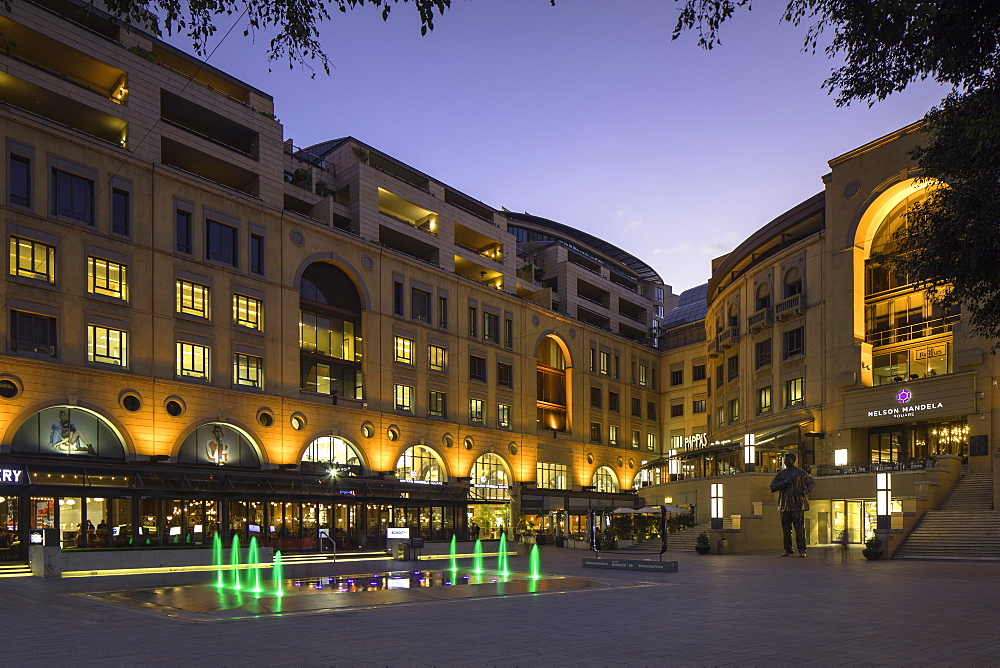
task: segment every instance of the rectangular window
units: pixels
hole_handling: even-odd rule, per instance
[[[186,378],[210,381],[210,347],[178,341],[176,345],[176,373],[179,378]]]
[[[609,425],[609,445],[616,446],[619,444],[619,427],[616,425]]]
[[[471,423],[484,423],[484,402],[482,399],[470,398],[469,409],[469,418]]]
[[[55,285],[55,247],[47,244],[15,236],[10,236],[10,275],[40,280]]]
[[[568,466],[563,464],[559,464],[543,462],[536,462],[536,485],[538,488],[553,489],[569,489]]]
[[[265,273],[265,247],[263,235],[251,233],[250,237],[249,258],[250,265],[249,269],[251,273],[262,275]]]
[[[658,318],[663,318],[664,316],[664,309],[662,305],[658,305],[654,307],[654,316]]]
[[[474,355],[470,355],[469,360],[469,373],[470,379],[486,382],[487,378],[486,369],[486,358]]]
[[[800,377],[786,381],[785,386],[785,406],[790,407],[804,404],[804,378]]]
[[[177,252],[188,254],[193,254],[193,216],[191,212],[181,209],[176,209],[175,214],[175,248]]]
[[[616,354],[614,357],[614,379],[620,379],[620,357]]]
[[[399,316],[405,315],[404,302],[404,285],[400,282],[393,282],[393,314]]]
[[[637,382],[637,364],[634,360],[631,363],[631,384],[635,385]]]
[[[757,413],[762,414],[771,412],[771,386],[770,386],[757,389]]]
[[[131,230],[131,211],[130,192],[117,188],[112,188],[111,197],[111,232],[129,237]]]
[[[603,430],[602,426],[600,422],[590,422],[590,442],[598,444],[602,442],[602,434]]]
[[[684,437],[680,435],[672,435],[670,438],[670,445],[672,450],[679,451],[683,449],[683,443]]]
[[[589,370],[592,372],[596,372],[597,368],[597,350],[594,348],[590,348],[590,354],[589,361],[590,359]]]
[[[631,430],[631,447],[638,450],[641,446],[641,434],[639,430]]]
[[[57,357],[57,333],[56,328],[57,322],[55,318],[21,311],[10,310],[10,335],[11,351],[16,352],[26,352],[43,354],[53,357]]]
[[[683,369],[671,371],[670,376],[670,382],[671,386],[677,386],[683,384]]]
[[[647,450],[656,452],[657,447],[657,437],[655,433],[647,433]]]
[[[430,390],[428,398],[428,413],[430,417],[447,418],[447,410],[446,393],[438,391]]]
[[[233,382],[235,386],[246,387],[262,390],[264,385],[263,364],[263,357],[240,353],[234,353],[233,358]]]
[[[424,322],[429,324],[431,320],[431,293],[415,288],[411,288],[411,318],[417,321]]]
[[[804,327],[799,327],[782,333],[783,345],[783,359],[787,359],[804,353]]]
[[[413,365],[413,352],[414,340],[400,336],[394,336],[394,362],[410,365]]]
[[[509,364],[497,362],[497,385],[500,387],[513,388],[513,366]]]
[[[660,287],[656,287],[654,290],[655,300],[657,302],[664,302],[664,288]]]
[[[631,398],[631,415],[637,417],[641,417],[641,402],[639,398]]]
[[[394,384],[393,388],[394,410],[412,413],[414,405],[414,389],[412,386],[400,384]]]
[[[647,402],[647,419],[653,421],[657,420],[656,402]]]
[[[55,215],[79,221],[92,226],[94,222],[94,181],[59,169],[52,169],[52,210]]]
[[[11,153],[8,162],[8,195],[10,204],[19,206],[32,207],[32,193],[31,162],[30,158]]]
[[[476,338],[478,335],[478,311],[476,307],[469,307],[468,312],[468,333],[469,337]]]
[[[176,305],[177,313],[187,314],[208,319],[210,318],[210,290],[208,286],[181,279],[176,279]]]
[[[652,389],[656,390],[658,381],[657,380],[658,375],[656,366],[651,366],[650,384]]]
[[[498,315],[485,312],[483,314],[483,339],[487,342],[499,343],[500,329],[500,318]]]
[[[692,366],[692,381],[704,381],[707,377],[706,368],[705,364]]]
[[[447,360],[447,351],[445,347],[434,345],[429,345],[428,350],[428,354],[429,368],[431,371],[446,372]]]
[[[620,412],[620,402],[619,393],[609,391],[608,396],[608,410],[615,412]]]
[[[89,324],[87,328],[88,336],[88,362],[118,366],[125,368],[128,364],[127,354],[128,350],[127,345],[128,333],[120,330]]]
[[[728,381],[732,381],[738,378],[739,374],[739,355],[735,355],[727,359],[727,371]]]
[[[448,328],[448,298],[444,296],[438,296],[438,324],[439,328],[446,329]]]
[[[124,301],[128,300],[127,268],[125,265],[93,256],[88,256],[88,293],[106,296]]]
[[[739,399],[733,399],[729,401],[729,414],[730,422],[737,422],[739,419],[740,410],[739,412]]]
[[[755,343],[755,368],[760,369],[770,365],[772,361],[772,340],[769,338]]]
[[[717,389],[721,387],[724,383],[724,369],[721,364],[716,366],[716,382],[715,384]]]
[[[721,429],[725,426],[725,410],[724,406],[719,405],[716,410],[716,417],[717,427]]]
[[[512,406],[505,404],[497,404],[497,427],[503,429],[511,429],[511,414]]]
[[[605,375],[609,375],[610,371],[610,353],[603,351],[599,351],[599,370],[600,374]]]
[[[238,268],[238,232],[236,228],[211,219],[206,219],[206,259],[223,263]]]
[[[233,298],[233,318],[236,325],[259,331],[263,330],[262,307],[263,307],[262,300],[238,293],[234,293]]]
[[[590,387],[590,407],[599,409],[602,408],[602,397],[603,393],[602,388],[598,387]]]
[[[705,413],[707,411],[706,402],[705,398],[700,400],[693,400],[692,405],[692,413],[695,414]]]
[[[507,348],[512,349],[514,345],[514,335],[513,320],[508,318],[504,320],[504,346]]]
[[[682,402],[678,404],[672,404],[670,408],[670,417],[682,417],[684,413],[684,406]]]

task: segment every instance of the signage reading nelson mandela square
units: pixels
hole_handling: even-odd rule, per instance
[[[974,374],[957,374],[949,377],[881,386],[851,393],[845,396],[845,426],[871,426],[890,423],[895,420],[917,421],[964,416],[975,411]]]

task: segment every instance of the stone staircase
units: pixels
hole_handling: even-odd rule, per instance
[[[993,474],[970,474],[961,478],[939,509],[927,512],[893,556],[897,559],[1000,561],[1000,513],[993,511]]]
[[[668,552],[694,552],[697,538],[702,532],[710,531],[711,523],[702,523],[668,535]]]

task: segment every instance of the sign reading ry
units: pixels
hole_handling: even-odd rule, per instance
[[[30,484],[30,480],[27,471],[18,468],[0,467],[0,484]]]

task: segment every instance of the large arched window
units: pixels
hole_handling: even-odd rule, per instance
[[[215,422],[202,425],[186,437],[179,450],[177,460],[180,463],[238,468],[261,469],[261,461],[257,449],[243,431],[228,424]]]
[[[783,298],[786,299],[802,293],[803,291],[803,282],[802,273],[799,267],[793,266],[785,272],[783,279]]]
[[[471,483],[477,498],[492,500],[506,500],[510,499],[509,490],[511,482],[504,462],[500,456],[492,453],[485,453],[478,458],[473,465],[471,472]]]
[[[755,310],[758,311],[771,307],[771,296],[769,284],[765,282],[757,286],[755,297]]]
[[[361,400],[363,390],[361,361],[362,357],[361,298],[353,282],[341,269],[324,262],[316,262],[307,267],[301,279],[300,314],[301,388],[306,391]]]
[[[898,251],[898,234],[907,226],[907,211],[925,196],[921,193],[904,200],[894,207],[879,226],[873,238],[870,257],[866,260],[865,307],[866,341],[872,345],[872,362],[873,384],[879,385],[950,373],[953,367],[952,328],[958,313],[949,313],[928,299],[924,291],[916,289],[908,276],[890,270],[884,259]]]
[[[537,387],[536,401],[537,411],[537,420],[539,428],[562,432],[569,430],[567,397],[569,393],[567,378],[567,362],[562,348],[554,337],[546,336],[538,346],[536,369]]]
[[[359,477],[364,475],[363,461],[359,451],[354,445],[345,439],[335,436],[324,436],[316,439],[309,444],[303,454],[301,464],[301,470],[305,472],[324,473],[332,471],[339,475]]]
[[[120,436],[108,422],[94,412],[74,406],[56,406],[41,410],[30,417],[18,429],[11,444],[11,452],[21,453],[61,455],[70,457],[93,458],[125,459],[125,448]]]
[[[427,446],[417,445],[409,448],[401,455],[396,464],[396,476],[398,480],[409,482],[445,482],[444,468],[436,452]]]
[[[620,491],[618,479],[613,470],[606,466],[601,466],[595,472],[592,479],[592,485],[597,492],[616,493]]]

